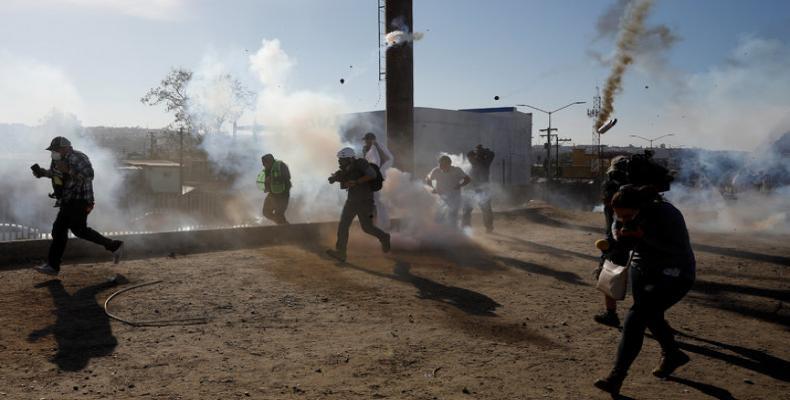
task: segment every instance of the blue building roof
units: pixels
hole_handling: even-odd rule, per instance
[[[457,110],[460,111],[472,112],[481,113],[488,113],[511,112],[515,112],[517,111],[516,107],[499,107],[497,108],[486,108],[464,109]]]

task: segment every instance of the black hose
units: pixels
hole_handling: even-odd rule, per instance
[[[204,317],[189,318],[181,319],[158,320],[138,321],[132,321],[117,316],[111,313],[108,308],[110,302],[115,296],[133,289],[156,284],[162,282],[162,280],[157,280],[155,281],[147,282],[124,288],[111,294],[104,302],[104,310],[107,316],[111,318],[134,327],[155,326],[189,325],[207,324],[208,319]]]

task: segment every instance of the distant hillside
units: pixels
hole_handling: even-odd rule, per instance
[[[75,137],[69,138],[75,142],[75,147],[79,147],[79,137],[88,137],[102,147],[108,148],[120,158],[126,158],[130,155],[148,156],[151,148],[151,140],[150,133],[154,133],[154,147],[160,149],[168,143],[167,137],[174,135],[162,129],[147,129],[139,127],[112,127],[98,126],[96,127],[84,127],[82,132]],[[0,123],[0,135],[26,135],[32,132],[36,127],[20,124],[12,124]]]

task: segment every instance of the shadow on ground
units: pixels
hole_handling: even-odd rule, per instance
[[[502,305],[486,295],[464,288],[445,285],[432,280],[415,275],[411,271],[411,265],[406,262],[397,260],[393,269],[393,274],[387,274],[375,271],[350,263],[343,263],[342,266],[376,276],[410,284],[418,290],[416,297],[422,299],[440,302],[454,307],[469,315],[488,316],[496,316],[495,310]]]
[[[68,294],[60,280],[56,279],[37,284],[35,288],[46,288],[50,291],[56,308],[54,312],[57,318],[54,324],[32,332],[28,336],[29,341],[36,341],[48,335],[53,335],[58,347],[57,353],[49,360],[57,365],[60,370],[67,371],[79,371],[86,367],[91,358],[110,355],[118,344],[117,339],[113,336],[109,319],[101,305],[96,301],[96,295],[101,292],[118,284],[109,281],[80,289],[72,295]]]
[[[719,400],[735,400],[735,398],[728,390],[709,384],[695,381],[688,379],[671,376],[666,380],[668,381],[678,383],[692,388],[704,394]]]
[[[771,263],[787,267],[790,266],[790,257],[752,252],[729,248],[697,243],[693,243],[692,246],[695,251],[700,251],[720,255],[749,260]],[[561,228],[594,233],[603,235],[603,227],[595,227],[565,222],[551,217],[544,214],[546,210],[539,208],[530,208],[508,212],[507,215],[524,218],[531,222],[557,228]]]

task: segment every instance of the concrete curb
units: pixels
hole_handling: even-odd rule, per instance
[[[322,232],[334,232],[337,226],[336,222],[297,224],[281,226],[269,226],[221,229],[123,235],[111,237],[125,242],[125,258],[136,259],[151,257],[164,257],[172,253],[185,254],[260,247],[297,242],[318,242]],[[0,270],[14,269],[28,267],[32,264],[45,260],[51,240],[24,240],[5,242],[0,242]],[[112,255],[100,246],[80,239],[70,239],[64,257],[64,262],[85,261],[85,260],[110,261]]]

